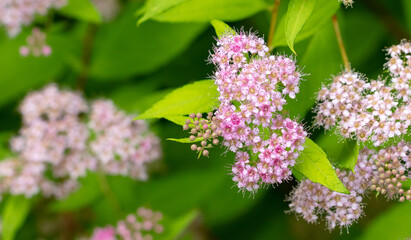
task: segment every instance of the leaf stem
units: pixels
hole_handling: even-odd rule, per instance
[[[335,13],[332,17],[332,20],[335,33],[338,43],[339,47],[342,57],[344,65],[347,71],[350,71],[351,69],[350,65],[346,51],[342,38],[340,29],[338,23],[337,16]]]
[[[123,213],[121,206],[111,188],[107,179],[106,175],[102,171],[98,171],[97,174],[97,176],[100,188],[103,193],[107,199],[109,203],[117,213],[119,216],[119,217],[123,215],[122,213]]]
[[[267,45],[269,46],[270,51],[274,50],[273,49],[272,43],[274,36],[275,28],[277,23],[278,11],[280,3],[281,0],[275,0],[274,6],[272,8],[272,14],[270,24],[268,39]]]
[[[82,63],[80,73],[77,80],[76,87],[77,89],[84,90],[85,85],[87,80],[89,76],[89,70],[92,53],[95,36],[97,32],[98,27],[96,24],[90,23],[87,28],[83,41],[82,52]]]

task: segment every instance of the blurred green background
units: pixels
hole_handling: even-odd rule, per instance
[[[11,153],[7,150],[9,137],[16,134],[22,122],[17,110],[21,100],[28,92],[38,89],[51,81],[63,86],[73,88],[80,87],[89,99],[103,97],[112,99],[121,108],[137,116],[173,89],[194,81],[209,78],[213,72],[213,66],[206,62],[216,37],[207,17],[189,15],[190,11],[182,10],[187,16],[174,13],[159,15],[137,25],[136,11],[144,6],[144,1],[121,1],[121,12],[112,22],[98,24],[87,14],[76,16],[57,11],[43,19],[38,19],[36,24],[45,28],[53,53],[51,57],[20,57],[18,47],[23,45],[30,30],[26,29],[16,39],[9,39],[3,30],[0,34],[0,107],[0,123],[1,159]],[[312,225],[286,212],[289,208],[285,198],[296,184],[294,180],[273,188],[263,189],[254,195],[239,193],[228,172],[233,161],[233,155],[217,148],[211,151],[209,158],[198,159],[195,153],[190,151],[189,146],[164,140],[170,137],[187,137],[180,127],[163,119],[150,121],[151,127],[162,140],[163,159],[152,167],[148,182],[138,182],[122,177],[108,177],[109,183],[124,212],[132,212],[139,206],[146,206],[164,213],[166,219],[164,224],[170,238],[191,239],[405,239],[411,236],[411,203],[392,203],[381,197],[375,198],[371,193],[366,200],[365,216],[350,228],[348,234],[346,229],[329,232],[323,223]],[[375,78],[384,72],[385,48],[398,43],[404,38],[410,39],[411,27],[411,0],[357,0],[352,8],[346,9],[335,0],[320,0],[317,6],[318,18],[307,24],[307,36],[296,43],[297,63],[306,75],[297,99],[288,103],[287,110],[292,117],[298,117],[310,131],[311,137],[325,149],[331,160],[339,158],[344,147],[335,136],[324,136],[324,131],[311,129],[315,95],[322,83],[343,69],[341,57],[330,19],[336,10],[349,59],[353,68],[371,78]],[[42,226],[53,226],[52,233],[74,230],[79,233],[89,232],[93,227],[115,222],[122,217],[112,207],[108,199],[99,189],[93,174],[83,180],[83,188],[63,201],[38,200],[15,239],[37,239]],[[261,36],[267,37],[271,15],[269,8],[274,2],[270,0],[262,1],[261,6],[241,8],[242,1],[210,1],[210,7],[201,9],[204,14],[225,21],[234,28],[255,31]],[[284,41],[284,18],[289,0],[282,0],[280,6],[278,22],[274,40],[274,52],[292,54]],[[51,234],[42,239],[59,239],[59,234]]]

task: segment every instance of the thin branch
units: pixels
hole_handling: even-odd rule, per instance
[[[92,53],[95,36],[97,32],[98,27],[94,24],[89,24],[83,40],[82,59],[82,68],[77,80],[76,87],[78,89],[83,90],[85,86],[87,80],[89,76],[89,69]]]
[[[274,34],[277,22],[278,12],[279,7],[280,3],[281,0],[275,0],[274,6],[272,8],[272,14],[270,24],[268,39],[268,40],[267,44],[270,49],[271,52],[273,50],[272,43],[272,42],[274,38]]]
[[[123,211],[120,204],[117,199],[110,186],[106,176],[104,172],[100,171],[98,171],[97,174],[98,180],[100,187],[100,188],[107,199],[109,203],[119,216],[121,216],[123,215]]]
[[[338,43],[339,47],[342,57],[345,68],[348,71],[350,71],[350,65],[347,54],[345,48],[342,38],[340,29],[338,23],[337,17],[335,13],[332,17],[333,26],[335,31],[335,33]]]

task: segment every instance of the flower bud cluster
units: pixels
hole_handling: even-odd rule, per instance
[[[51,48],[46,42],[46,35],[38,28],[36,27],[32,29],[32,33],[31,35],[27,37],[26,42],[27,40],[27,46],[24,46],[20,47],[20,55],[25,56],[27,56],[31,54],[36,57],[38,57],[42,55],[45,56],[49,56],[51,53]]]
[[[375,162],[373,167],[374,171],[373,177],[371,181],[372,183],[371,189],[375,190],[390,199],[397,199],[402,202],[406,200],[411,201],[411,186],[407,189],[403,187],[402,182],[411,179],[411,143],[407,143],[402,141],[396,145],[378,151],[374,151],[369,157]]]
[[[132,117],[118,110],[110,100],[98,100],[93,102],[90,107],[80,94],[69,91],[61,91],[54,85],[50,85],[38,92],[30,93],[22,102],[20,109],[23,119],[23,125],[18,135],[11,140],[11,147],[16,157],[0,162],[0,193],[23,194],[29,197],[41,192],[48,197],[62,198],[78,186],[78,178],[84,176],[88,170],[92,171],[99,170],[108,174],[125,175],[142,180],[147,179],[146,165],[160,157],[159,140],[148,131],[146,123],[142,121],[132,121]]]
[[[30,25],[34,20],[37,15],[46,15],[49,9],[57,9],[62,7],[66,5],[68,1],[66,0],[0,0],[0,27],[1,25],[5,26],[9,36],[13,37],[20,33],[23,26]]]
[[[154,239],[154,235],[162,234],[163,230],[163,226],[159,223],[163,217],[161,212],[153,212],[152,210],[141,207],[137,210],[137,214],[129,214],[125,219],[118,222],[116,226],[107,226],[103,228],[97,228],[94,230],[90,240],[150,240]]]
[[[213,121],[213,113],[211,112],[207,114],[207,119],[202,118],[202,113],[193,114],[195,113],[190,114],[188,119],[186,121],[185,125],[183,126],[183,130],[189,130],[192,135],[190,135],[189,140],[195,142],[193,141],[201,140],[199,145],[193,144],[191,146],[191,150],[196,151],[205,156],[209,156],[209,152],[206,148],[210,148],[214,145],[220,144],[218,138],[221,134],[221,131],[217,131],[217,125]]]
[[[270,56],[268,48],[263,39],[251,33],[224,34],[218,41],[210,60],[217,67],[214,77],[220,95],[219,97],[220,105],[212,118],[213,123],[217,126],[216,130],[223,139],[222,144],[237,154],[236,161],[232,169],[233,173],[233,179],[241,190],[254,191],[264,184],[273,184],[280,183],[291,176],[290,168],[295,164],[295,160],[303,149],[306,133],[300,124],[288,118],[281,117],[280,112],[286,102],[285,97],[294,98],[299,91],[299,85],[301,74],[297,68],[294,60],[284,55]],[[250,157],[249,153],[258,157]]]
[[[325,216],[328,228],[333,229],[336,227],[347,227],[353,223],[361,216],[363,209],[362,199],[364,194],[370,186],[370,180],[373,175],[373,160],[369,158],[371,152],[367,149],[364,149],[360,152],[357,164],[354,169],[354,172],[337,169],[336,172],[341,181],[351,194],[345,194],[332,191],[325,187],[317,183],[307,180],[302,181],[291,193],[289,197],[291,212],[295,212],[299,216],[311,223],[316,222],[321,216]]]

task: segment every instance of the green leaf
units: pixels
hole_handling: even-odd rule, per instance
[[[67,5],[59,10],[59,12],[70,17],[76,18],[76,19],[88,22],[97,23],[101,23],[102,19],[100,14],[96,8],[90,0],[69,0]]]
[[[317,33],[327,22],[331,21],[331,18],[339,8],[340,3],[337,1],[323,0],[319,0],[307,21],[304,25],[301,30],[297,35],[294,41],[296,43],[305,39]],[[286,22],[286,16],[284,16],[279,22],[277,29],[274,35],[274,39],[272,45],[273,48],[280,46],[286,46],[287,42],[285,34]]]
[[[295,54],[294,45],[295,39],[298,34],[306,23],[308,19],[312,13],[318,1],[319,0],[290,0],[290,1],[286,17],[285,30],[285,34],[288,45]]]
[[[158,69],[185,50],[190,44],[205,28],[207,24],[195,24],[191,23],[181,24],[173,24],[149,22],[136,28],[134,14],[135,4],[129,4],[121,15],[113,21],[100,27],[96,37],[93,52],[93,56],[91,62],[91,75],[100,80],[117,80],[127,78],[139,74],[146,74]]]
[[[289,101],[285,107],[289,112],[291,116],[305,116],[315,103],[317,97],[312,93],[316,93],[320,90],[322,83],[328,83],[332,75],[341,72],[342,61],[331,20],[321,31],[316,34],[310,41],[306,49],[302,55],[302,59],[298,61],[300,66],[304,66],[303,72],[310,75],[303,78],[306,79],[300,83],[300,92],[297,94],[296,101]]]
[[[212,20],[211,23],[214,28],[216,33],[219,38],[224,35],[227,34],[236,34],[236,33],[230,26],[223,22],[219,20]]]
[[[188,138],[182,138],[178,139],[174,138],[167,138],[166,140],[177,142],[182,143],[191,143],[200,142],[204,140],[201,136],[200,138],[197,138],[193,141],[192,141]]]
[[[411,214],[411,202],[406,202],[402,203],[397,203],[392,207],[379,216],[369,223],[362,235],[357,240],[367,240],[384,239],[389,240],[408,239],[411,235],[410,212]]]
[[[323,135],[316,141],[319,146],[324,150],[328,157],[330,161],[335,167],[348,169],[354,172],[354,168],[357,162],[359,151],[359,147],[356,141],[344,139],[342,141],[336,134],[328,132],[328,133]]]
[[[264,0],[188,0],[190,1],[185,1],[153,17],[154,20],[165,22],[208,22],[214,19],[219,19],[223,21],[237,21],[251,16],[263,10],[268,9],[269,5]]]
[[[293,173],[297,171],[296,175],[300,177],[301,174],[305,176],[312,181],[316,183],[320,183],[331,190],[336,191],[342,193],[349,193],[349,192],[342,183],[337,176],[334,169],[329,161],[328,162],[327,156],[323,150],[315,143],[310,139],[306,137],[305,147],[297,161],[296,165],[293,168]]]
[[[208,112],[214,109],[217,105],[218,99],[217,100],[218,93],[215,85],[213,80],[205,80],[201,81],[197,81],[191,84],[186,85],[173,91],[155,104],[149,109],[142,114],[137,117],[137,119],[159,118],[163,118],[168,116],[181,115],[200,112],[201,113]]]
[[[137,11],[137,15],[142,15],[138,21],[137,23],[138,25],[150,19],[159,14],[160,14],[169,9],[186,1],[188,0],[148,0],[147,2],[146,0],[144,7],[143,7]]]
[[[7,200],[4,207],[2,214],[2,232],[1,232],[3,240],[13,240],[16,234],[19,229],[23,224],[30,211],[31,200],[19,195],[20,196],[15,196],[11,195]]]
[[[177,115],[173,115],[171,116],[167,116],[164,118],[178,125],[182,125],[181,126],[185,125],[185,123],[188,118],[188,116]]]
[[[157,236],[156,235],[156,239],[163,240],[173,240],[178,239],[195,220],[196,219],[200,216],[200,212],[197,210],[193,210],[177,218],[169,219],[162,225],[164,225],[166,230],[161,235]]]
[[[73,211],[78,210],[86,206],[90,205],[102,195],[96,174],[89,171],[85,177],[79,180],[81,185],[79,189],[68,196],[64,199],[53,202],[50,206],[50,210],[58,212],[65,211]]]

